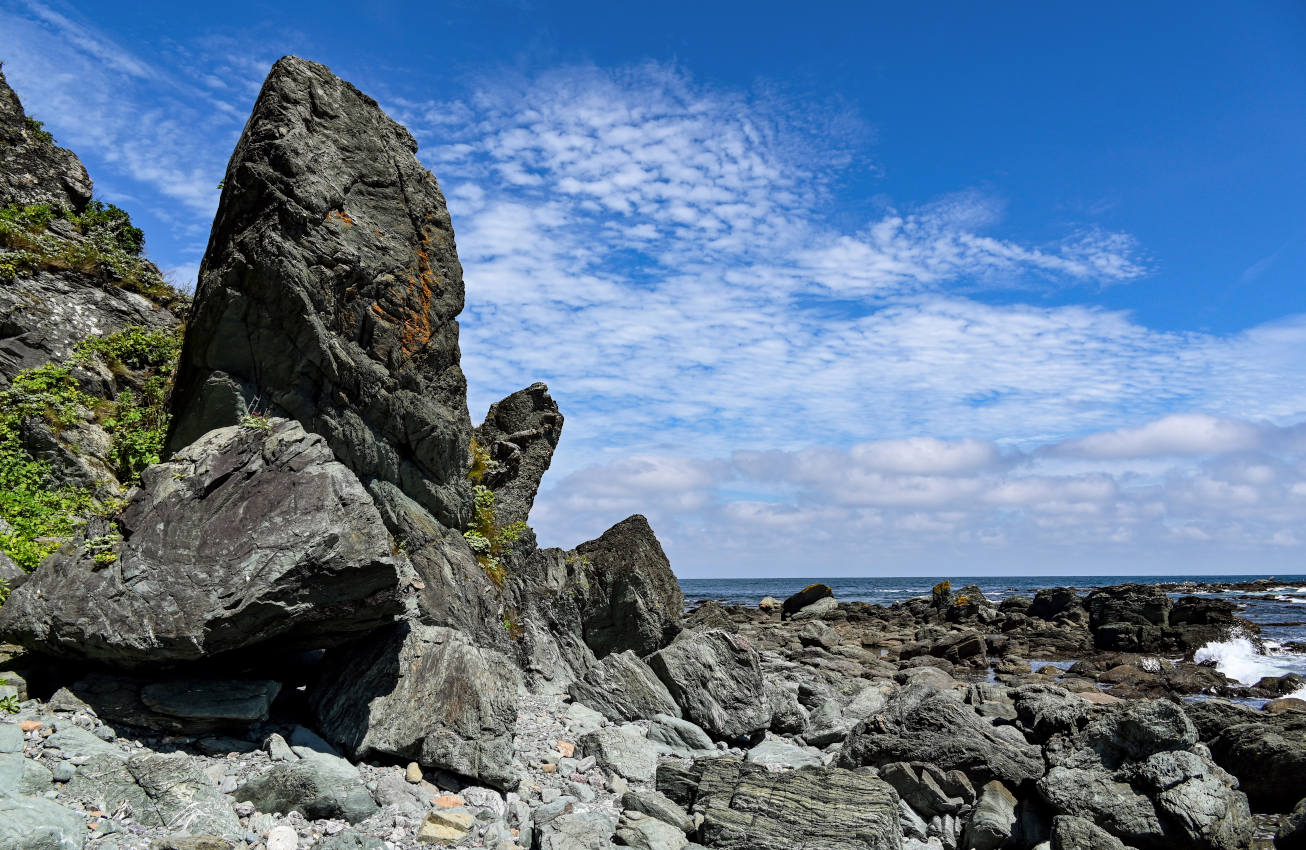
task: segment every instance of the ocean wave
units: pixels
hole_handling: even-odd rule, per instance
[[[1241,633],[1236,633],[1226,640],[1207,643],[1196,651],[1193,659],[1198,663],[1213,663],[1217,670],[1244,685],[1253,686],[1263,678],[1283,676],[1289,673],[1306,674],[1306,656],[1283,651],[1278,644],[1271,641],[1264,642],[1265,653],[1260,652],[1250,637]],[[1291,695],[1300,698],[1306,695],[1306,687]]]

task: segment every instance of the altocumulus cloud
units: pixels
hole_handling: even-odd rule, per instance
[[[870,163],[867,124],[836,104],[704,86],[676,67],[651,64],[621,69],[582,67],[472,81],[453,99],[429,100],[417,74],[374,78],[337,67],[412,128],[449,198],[469,288],[462,343],[474,418],[498,397],[540,378],[549,382],[568,417],[567,431],[532,520],[545,541],[570,546],[634,511],[647,511],[682,574],[1209,568],[1281,568],[1301,557],[1298,529],[1306,517],[1306,455],[1299,423],[1306,408],[1306,321],[1297,316],[1228,336],[1153,330],[1124,313],[1087,304],[1052,307],[1010,303],[1019,292],[1074,285],[1087,295],[1146,275],[1144,250],[1129,234],[1072,225],[1050,243],[1026,244],[1002,236],[1002,199],[961,185],[944,197],[896,203],[857,223],[833,214],[841,179]],[[197,262],[216,196],[213,187],[273,53],[244,41],[168,45],[149,63],[77,21],[30,1],[0,12],[0,41],[11,77],[69,145],[101,156],[94,173],[112,199],[143,195],[194,250],[165,262],[181,270]]]

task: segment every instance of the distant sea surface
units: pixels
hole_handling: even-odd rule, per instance
[[[1290,672],[1306,675],[1306,653],[1291,652],[1283,646],[1290,642],[1306,642],[1306,575],[1236,575],[1068,576],[1020,576],[948,577],[954,590],[970,584],[978,585],[994,604],[1011,595],[1033,596],[1041,588],[1067,586],[1076,588],[1083,594],[1100,587],[1130,582],[1143,584],[1194,583],[1238,583],[1272,578],[1276,583],[1270,592],[1254,594],[1242,591],[1196,594],[1229,600],[1240,606],[1239,616],[1259,624],[1267,652],[1259,653],[1247,637],[1235,635],[1226,641],[1199,649],[1197,660],[1212,660],[1221,671],[1246,684],[1253,684],[1262,676],[1275,676]],[[839,602],[862,601],[886,606],[930,593],[935,581],[925,577],[867,577],[861,578],[809,577],[795,578],[680,579],[687,605],[707,600],[752,606],[768,595],[782,600],[812,583],[829,584]]]

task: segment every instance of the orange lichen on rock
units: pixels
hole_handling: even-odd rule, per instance
[[[352,226],[356,223],[349,215],[342,210],[337,210],[333,209],[327,213],[327,220],[336,221],[348,226]]]
[[[405,300],[408,308],[400,330],[401,350],[410,357],[427,345],[433,334],[431,315],[431,303],[434,292],[439,283],[430,261],[429,248],[431,233],[429,229],[423,232],[417,251],[417,273],[409,278],[409,285]]]

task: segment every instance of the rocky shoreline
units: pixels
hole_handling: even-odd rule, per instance
[[[1306,707],[1297,675],[1244,685],[1193,659],[1201,646],[1258,628],[1196,585],[1052,588],[991,603],[975,585],[884,606],[837,600],[824,584],[752,607],[703,603],[690,608],[649,522],[637,514],[569,550],[540,548],[526,520],[563,428],[563,415],[542,383],[505,396],[476,427],[467,410],[456,323],[465,292],[448,210],[436,179],[415,159],[416,141],[365,95],[318,64],[287,56],[272,68],[231,160],[194,301],[160,287],[124,214],[95,207],[86,170],[33,124],[0,76],[4,285],[0,289],[1,471],[12,494],[0,532],[6,595],[0,619],[0,850],[396,850],[439,845],[517,850],[747,850],[931,850],[1303,847],[1306,840]],[[1234,701],[1265,698],[1261,711]]]

